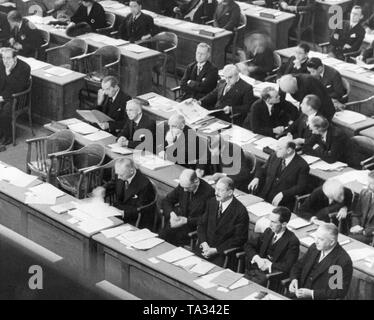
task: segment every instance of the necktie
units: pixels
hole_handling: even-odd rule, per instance
[[[283,170],[284,170],[286,166],[285,159],[282,159],[281,166],[281,172],[283,172]]]
[[[231,87],[227,84],[224,90],[223,95],[224,97],[230,89]]]
[[[322,251],[320,252],[319,263],[323,260],[324,256],[325,256],[324,251]]]
[[[222,204],[223,203],[219,202],[219,207],[218,208],[217,215],[218,221],[221,217],[223,212],[222,211]]]
[[[276,244],[277,238],[277,234],[274,234],[274,236],[272,240],[272,246],[275,242]]]
[[[197,75],[199,75],[201,73],[202,69],[202,65],[198,65],[197,71]]]
[[[133,137],[137,129],[137,125],[136,122],[133,121],[132,124],[132,137]]]
[[[108,101],[111,105],[113,101],[113,98],[109,97]]]

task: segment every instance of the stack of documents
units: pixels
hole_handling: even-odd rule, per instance
[[[120,216],[124,215],[122,211],[112,206],[111,206],[103,201],[99,200],[92,198],[94,199],[88,199],[82,200],[78,203],[76,204],[76,208],[83,212],[87,213],[89,216],[95,219],[109,218],[111,217]]]
[[[374,257],[374,248],[368,247],[364,247],[366,248],[346,250],[348,251],[347,252],[350,256],[353,262],[355,262],[361,260],[366,259],[369,257]]]
[[[236,273],[228,269],[227,269],[212,280],[211,282],[222,287],[227,288],[231,287],[231,286],[243,277],[243,274]]]
[[[209,134],[213,133],[228,127],[231,124],[225,123],[221,123],[223,122],[216,121],[206,126],[202,129],[200,130],[202,131]]]
[[[43,183],[28,189],[29,191],[24,194],[26,195],[25,202],[27,204],[36,204],[55,205],[57,198],[62,196],[66,194],[52,185],[48,183]]]
[[[3,166],[0,166],[0,180],[2,180],[18,187],[22,187],[22,188],[26,187],[33,182],[39,178],[36,176],[29,175],[16,168],[12,167],[9,167],[5,165],[1,165]]]
[[[98,110],[76,110],[77,113],[88,122],[93,123],[100,123],[113,121],[113,119],[102,112]]]
[[[345,111],[340,111],[335,113],[334,118],[343,122],[347,124],[352,124],[364,121],[368,118],[366,116],[357,112],[352,111],[348,110],[343,110]]]
[[[67,213],[71,210],[72,210],[76,208],[76,203],[74,202],[67,202],[69,203],[65,203],[57,205],[51,207],[51,210],[58,214],[62,214]]]
[[[116,239],[120,241],[120,242],[128,247],[133,248],[140,250],[148,250],[164,242],[164,239],[157,238],[158,234],[154,233],[147,229],[143,229],[139,230],[130,230],[120,234],[119,236],[116,236]]]
[[[217,286],[218,291],[228,292],[235,289],[245,286],[249,284],[248,280],[244,278],[242,274],[238,274],[228,269],[224,269],[216,272],[205,275],[194,281],[198,285],[205,289],[209,289]],[[225,287],[220,284],[222,284],[228,287]],[[227,284],[232,283],[231,286]]]
[[[113,144],[108,145],[112,152],[124,155],[132,154],[133,152],[133,150],[125,147],[121,147],[121,145],[117,143]]]
[[[229,141],[240,146],[251,143],[253,141],[254,141],[257,135],[250,131],[235,125],[233,127],[229,129],[224,131],[222,134],[223,137],[228,138]]]
[[[241,300],[284,300],[282,297],[273,295],[273,294],[263,291],[259,292],[255,292],[251,294],[243,299]]]
[[[259,217],[265,216],[271,214],[274,208],[276,207],[271,204],[266,202],[260,202],[255,204],[254,204],[247,207],[247,211]]]
[[[346,184],[351,182],[356,181],[364,185],[368,185],[368,175],[370,171],[368,170],[353,170],[342,174],[335,177],[333,178],[339,181],[343,184]]]
[[[172,250],[158,256],[158,258],[164,261],[169,263],[173,263],[179,260],[181,260],[194,255],[193,253],[183,248],[179,247]]]
[[[196,256],[191,256],[184,259],[180,260],[179,260],[173,263],[175,265],[183,268],[192,273],[194,273],[198,275],[204,275],[216,267],[217,266],[207,261],[203,260]]]
[[[127,7],[125,5],[118,2],[119,1],[103,0],[105,1],[100,1],[100,3],[104,8],[111,9],[119,9]]]
[[[344,168],[348,166],[347,164],[340,162],[339,161],[334,163],[330,164],[322,160],[320,160],[310,165],[310,168],[313,169],[317,170],[317,169],[325,171],[340,171],[344,169]]]
[[[217,110],[214,110],[210,111],[202,107],[197,103],[193,101],[184,101],[174,106],[176,111],[180,114],[184,116],[185,119],[187,124],[192,124],[207,118],[208,115]]]
[[[149,103],[151,108],[156,110],[160,110],[166,112],[170,112],[174,111],[174,107],[176,104],[176,102],[163,96],[157,95],[147,100]]]
[[[86,135],[94,133],[99,131],[99,129],[95,127],[84,122],[81,121],[73,124],[69,124],[67,125],[70,130],[79,134]]]
[[[123,225],[116,227],[100,231],[106,238],[115,238],[120,236],[124,233],[129,231],[134,230],[134,227],[128,224],[124,225]]]
[[[92,215],[77,208],[68,212],[68,214],[73,217],[67,221],[72,224],[77,224],[77,227],[87,233],[94,233],[110,227],[113,226],[113,222],[108,218],[96,218],[92,217]]]
[[[298,218],[291,219],[288,224],[288,227],[294,230],[296,230],[312,224],[312,222],[310,222],[304,219],[297,217]]]

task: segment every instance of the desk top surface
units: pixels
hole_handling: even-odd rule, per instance
[[[295,18],[295,14],[274,9],[264,7],[243,2],[237,2],[237,3],[241,9],[241,10],[247,17],[254,18],[272,23],[277,24],[278,24],[285,21],[292,20]],[[274,16],[274,18],[269,18],[262,16],[260,16],[260,13],[266,13],[270,14]]]

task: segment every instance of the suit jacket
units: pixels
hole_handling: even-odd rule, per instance
[[[200,179],[200,183],[198,188],[196,192],[194,193],[187,192],[179,185],[164,198],[162,202],[162,208],[163,208],[165,217],[169,220],[171,211],[177,212],[178,216],[182,216],[187,218],[187,225],[192,229],[196,229],[199,220],[203,214],[204,214],[207,202],[210,198],[214,197],[214,189],[206,182],[202,179]],[[179,210],[176,211],[175,205],[179,204]]]
[[[292,134],[294,139],[295,138],[299,138],[308,139],[312,134],[312,132],[308,124],[308,117],[305,113],[301,113],[296,121],[291,124],[286,132],[288,133],[288,132]],[[322,115],[319,111],[318,113],[317,111],[316,116],[322,116]]]
[[[271,202],[276,195],[281,192],[283,193],[283,198],[280,204],[286,206],[292,210],[295,196],[306,192],[308,181],[309,167],[305,160],[296,154],[289,164],[285,168],[280,174],[279,171],[281,167],[282,159],[279,158],[273,153],[263,166],[259,167],[256,173],[256,177],[260,179],[260,191],[259,196],[265,199],[266,201]]]
[[[128,147],[131,148],[136,148],[141,142],[145,141],[143,135],[147,134],[146,136],[148,141],[151,137],[148,134],[152,134],[153,145],[148,147],[149,151],[154,152],[155,145],[156,129],[156,125],[155,121],[149,118],[143,113],[137,127],[135,127],[135,123],[128,119],[125,123],[123,128],[120,132],[118,136],[119,137],[123,136],[129,140]],[[143,131],[147,129],[147,132]]]
[[[181,81],[181,88],[183,92],[181,99],[184,100],[189,98],[200,99],[214,90],[217,85],[218,78],[218,68],[209,61],[207,61],[198,75],[197,72],[198,71],[197,62],[192,63],[188,65]],[[187,84],[190,79],[191,83]]]
[[[298,70],[294,65],[296,58],[295,56],[291,56],[286,63],[282,64],[281,68],[279,70],[277,75],[278,77],[279,78],[284,75],[289,74],[298,74],[300,73],[309,74],[307,67],[307,65],[308,59],[307,59],[302,63],[300,68]]]
[[[122,39],[127,40],[131,42],[139,41],[144,36],[149,34],[153,35],[154,29],[154,22],[152,17],[142,12],[140,15],[134,22],[132,14],[127,15],[121,24],[119,28],[120,36]]]
[[[216,10],[214,14],[214,26],[217,27],[225,29],[231,31],[233,31],[235,27],[239,26],[240,22],[240,7],[234,1],[230,1],[229,3],[225,5],[226,4],[221,3],[217,5]]]
[[[293,232],[287,229],[286,230],[280,239],[278,239],[274,246],[274,250],[272,256],[272,265],[271,270],[272,272],[281,271],[288,275],[292,267],[298,259],[300,242]],[[247,267],[252,268],[257,267],[257,263],[252,267],[251,262],[254,256],[258,255],[262,258],[268,258],[268,251],[272,244],[272,241],[274,237],[274,232],[268,227],[261,235],[254,240],[247,242],[244,248],[246,253]]]
[[[374,41],[373,41],[368,48],[362,50],[361,54],[363,57],[364,62],[366,62],[368,64],[373,64],[374,62]]]
[[[361,46],[365,36],[365,30],[360,23],[359,23],[351,29],[349,21],[343,21],[343,28],[334,30],[330,37],[330,42],[334,50],[340,51],[344,53],[353,52],[359,50]],[[352,47],[349,49],[343,49],[343,47],[346,43]]]
[[[12,94],[18,93],[26,90],[29,84],[31,70],[29,65],[23,61],[18,58],[16,65],[11,71],[9,75],[6,74],[5,68],[2,62],[0,64],[0,94],[5,100],[9,100]]]
[[[116,202],[114,206],[119,209],[124,211],[124,215],[123,219],[125,223],[135,224],[138,217],[137,208],[148,204],[153,201],[155,196],[153,186],[149,179],[138,170],[137,170],[135,175],[125,192],[124,187],[123,189],[124,182],[117,177],[107,185],[107,191],[114,191],[116,196]],[[143,210],[139,226],[139,228],[152,228],[154,220],[154,208],[151,207],[146,210]]]
[[[335,299],[344,298],[348,291],[352,277],[353,272],[352,261],[346,251],[337,243],[335,247],[319,264],[318,262],[320,251],[317,249],[315,244],[313,244],[306,253],[294,266],[291,271],[290,276],[291,279],[298,279],[298,288],[306,288],[314,290],[314,300]],[[330,288],[329,282],[336,269],[329,269],[334,266],[340,266],[342,269],[341,274],[343,278],[342,281],[342,289],[338,288],[334,289]],[[314,274],[314,278],[310,276],[313,266],[317,264]],[[310,285],[306,286],[309,282]]]
[[[191,1],[179,5],[179,7],[183,16],[184,17],[189,14],[192,10],[196,10],[193,16],[192,22],[199,23],[203,23],[202,19],[200,18],[204,17],[207,17],[208,21],[213,19],[214,13],[217,6],[217,1],[215,0],[202,0],[201,6],[197,7],[199,4],[201,0],[191,0]]]
[[[301,12],[302,11],[310,11],[314,9],[315,5],[315,0],[281,0],[278,2],[285,2],[290,6],[296,6],[297,13]]]
[[[102,105],[98,105],[96,109],[101,111],[106,114],[114,120],[109,122],[109,132],[116,134],[120,130],[124,127],[124,125],[128,118],[126,111],[126,104],[131,98],[120,90],[117,95],[115,100],[111,102],[107,95]]]
[[[219,204],[215,197],[207,201],[206,209],[204,214],[198,224],[197,230],[199,243],[207,242],[210,247],[217,249],[219,255],[222,255],[225,250],[235,247],[240,247],[244,245],[248,238],[249,218],[248,213],[243,204],[234,197],[229,205],[223,213],[220,219],[217,222],[217,213]]]
[[[253,93],[253,87],[241,79],[239,81],[232,86],[228,92],[224,96],[223,94],[226,86],[226,82],[221,83],[210,93],[201,99],[202,106],[208,109],[221,109],[227,106],[231,106],[233,110],[232,112],[234,115],[238,113],[238,117],[234,118],[234,124],[241,125],[246,116],[249,111],[250,107],[255,100]],[[222,112],[217,113],[217,117],[228,122],[231,122],[230,115],[227,115]]]
[[[325,65],[324,66],[324,72],[322,78],[320,78],[320,80],[325,87],[330,97],[339,101],[341,101],[343,96],[346,92],[346,90],[344,87],[341,75],[340,74],[337,70],[329,66]]]
[[[22,49],[18,50],[18,54],[27,57],[34,57],[36,52],[40,48],[43,43],[43,40],[40,31],[31,23],[27,20],[23,18],[20,29],[14,27],[11,31],[11,38],[14,38],[16,42],[22,45]]]
[[[2,42],[9,39],[10,37],[10,26],[7,19],[7,15],[3,13],[0,12],[0,41]]]
[[[91,26],[92,30],[95,31],[101,28],[105,28],[107,25],[105,14],[105,12],[100,3],[94,2],[91,10],[88,16],[87,13],[87,9],[84,5],[80,5],[77,10],[71,18],[71,21],[77,24],[78,23],[84,22]]]
[[[314,216],[315,216],[320,220],[322,220],[326,222],[330,222],[329,214],[332,213],[337,212],[343,207],[347,207],[348,210],[350,210],[352,206],[354,196],[351,190],[346,188],[344,190],[344,202],[340,203],[333,201],[330,205],[328,197],[323,193],[322,186],[315,189],[305,201],[301,206],[297,215],[307,220]]]
[[[373,201],[374,197],[372,192],[367,188],[362,190],[359,196],[356,208],[353,210],[352,219],[352,226],[358,225],[363,227],[366,235],[371,235],[374,231],[374,208]]]
[[[250,126],[248,129],[253,131],[255,133],[267,136],[274,137],[273,129],[279,126],[287,126],[289,122],[293,120],[295,116],[298,112],[297,108],[289,104],[284,104],[280,103],[276,104],[272,107],[272,112],[270,116],[269,112],[268,107],[264,100],[259,99],[251,106],[251,110],[249,114],[250,120]],[[247,121],[243,122],[247,124]]]
[[[275,66],[274,57],[274,53],[272,49],[268,47],[266,47],[263,52],[259,52],[254,55],[250,54],[249,59],[252,59],[249,64],[250,67],[254,68],[254,70],[250,72],[250,76],[255,79],[260,81],[264,81],[268,73],[269,72],[273,70]]]

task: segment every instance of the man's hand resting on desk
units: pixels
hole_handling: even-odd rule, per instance
[[[251,192],[257,191],[255,190],[258,188],[259,182],[259,178],[254,178],[250,183],[248,186],[248,190]]]
[[[122,147],[126,147],[128,146],[128,142],[127,138],[126,138],[122,136],[120,137],[119,137],[117,141],[120,146]]]
[[[202,254],[205,258],[209,258],[217,254],[217,250],[216,248],[212,248],[205,242],[200,245],[200,246],[202,249]]]

